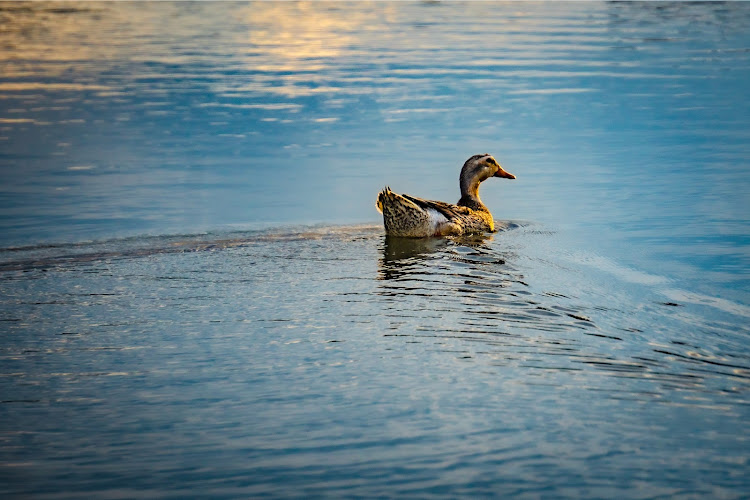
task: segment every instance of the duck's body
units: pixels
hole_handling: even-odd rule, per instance
[[[385,230],[387,235],[406,237],[423,237],[456,235],[481,232],[494,231],[494,220],[488,209],[483,206],[477,210],[461,205],[422,199],[404,194],[397,194],[393,192],[389,188],[385,188],[378,196],[377,207],[383,214]]]
[[[491,155],[474,155],[466,161],[462,169],[460,178],[461,198],[457,204],[426,200],[408,195],[399,195],[386,188],[379,194],[376,206],[383,215],[386,234],[393,236],[408,237],[423,237],[456,235],[494,231],[494,220],[490,212],[480,199],[478,193],[479,184],[490,177],[500,177],[514,179],[513,175],[504,171]]]

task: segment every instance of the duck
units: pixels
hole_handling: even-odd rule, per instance
[[[394,193],[389,187],[385,187],[377,196],[376,207],[383,217],[386,236],[418,238],[453,236],[486,232],[494,232],[495,228],[493,216],[480,199],[478,191],[480,184],[487,179],[496,177],[515,180],[516,176],[504,170],[491,154],[478,154],[470,157],[463,165],[459,178],[461,197],[456,204],[439,201],[427,200],[404,194]]]

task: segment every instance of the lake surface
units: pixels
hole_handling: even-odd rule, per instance
[[[299,497],[748,498],[750,483],[750,3],[24,3],[0,2],[0,494],[5,498],[198,498]],[[502,230],[482,237],[404,241],[386,239],[373,202],[383,185],[424,198],[456,201],[458,169],[468,156],[489,151],[517,180],[489,180],[480,191]]]

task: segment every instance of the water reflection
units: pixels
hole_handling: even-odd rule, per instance
[[[398,280],[409,274],[411,269],[420,265],[420,261],[428,258],[439,250],[446,247],[450,242],[444,238],[429,238],[421,239],[392,237],[384,236],[382,246],[382,255],[378,271],[378,280]]]
[[[332,3],[302,2],[290,5],[263,2],[243,6],[235,12],[234,17],[249,28],[236,39],[237,45],[249,47],[246,53],[248,69],[269,73],[286,72],[290,74],[286,80],[290,87],[302,79],[292,76],[305,74],[308,81],[325,75],[313,74],[334,64],[334,60],[350,52],[367,32],[375,29],[389,17],[396,6],[388,3],[375,8],[366,5],[352,10],[341,4]],[[270,85],[267,90],[271,91],[278,85]]]
[[[383,256],[380,262],[382,275],[379,279],[391,279],[399,275],[399,268],[403,265],[409,265],[414,262],[414,258],[427,258],[448,248],[454,248],[475,249],[473,256],[477,257],[483,254],[491,254],[491,243],[494,239],[494,235],[490,233],[483,233],[439,238],[403,238],[386,235],[383,240],[382,247]],[[495,221],[497,233],[522,227],[519,223],[507,221]],[[495,260],[494,256],[490,257],[490,261],[499,264],[506,263],[501,259]]]

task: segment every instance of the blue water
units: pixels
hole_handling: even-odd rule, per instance
[[[0,12],[0,492],[4,497],[67,498],[419,497],[746,498],[749,491],[750,302],[750,3],[76,3],[1,3]],[[467,157],[489,151],[517,180],[488,180],[481,197],[505,230],[485,237],[405,242],[385,239],[373,202],[383,185],[424,198],[457,201],[457,172]]]

